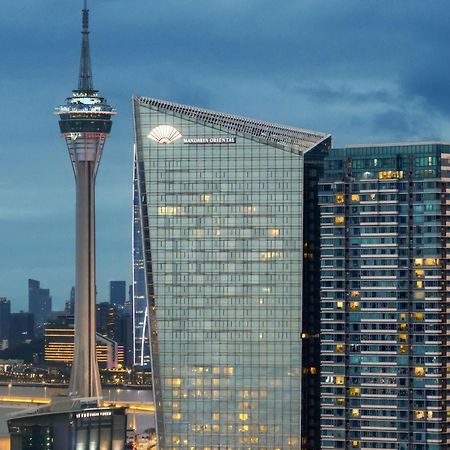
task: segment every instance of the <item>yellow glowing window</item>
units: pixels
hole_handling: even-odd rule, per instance
[[[350,309],[354,311],[354,310],[358,310],[360,306],[359,302],[358,302],[355,301],[350,303]]]
[[[205,194],[201,196],[202,201],[207,202],[209,202],[211,199],[211,195],[207,194]]]
[[[267,261],[276,258],[282,258],[284,253],[275,251],[273,252],[262,252],[260,253],[260,257],[262,261]]]
[[[424,316],[423,313],[417,312],[416,311],[414,318],[415,316],[415,320],[423,320]]]
[[[182,415],[181,413],[173,413],[172,415],[172,419],[175,420],[181,420],[183,416]]]
[[[339,352],[343,352],[344,350],[344,345],[341,343],[337,344],[336,345],[336,351]]]
[[[352,410],[352,416],[355,417],[359,417],[360,413],[359,409],[355,408],[353,409]]]
[[[424,367],[415,367],[414,372],[416,376],[423,376],[425,375],[425,371]]]
[[[216,235],[214,236],[221,236],[221,231],[222,230],[219,229],[215,230],[214,234]]]
[[[218,379],[213,379],[213,385],[215,386],[219,386],[220,384],[220,380]]]
[[[274,237],[279,237],[280,235],[280,229],[276,228],[273,228],[272,230],[271,228],[269,234]]]
[[[376,194],[375,193],[371,193],[370,196],[371,200],[375,200],[376,196]]]
[[[172,439],[173,444],[180,444],[181,442],[180,437],[176,436],[173,436]]]
[[[335,402],[336,404],[341,406],[345,404],[345,399],[343,398],[336,398]]]
[[[417,280],[416,283],[416,287],[419,288],[423,288],[424,286],[424,282],[421,280]]]
[[[345,384],[344,383],[344,377],[342,376],[336,376],[336,384],[341,385]]]
[[[432,266],[439,265],[439,259],[435,258],[425,258],[424,260],[424,264],[427,266]]]
[[[344,307],[344,302],[342,301],[338,301],[337,304],[337,308],[339,309],[343,309]]]
[[[213,370],[213,374],[217,375],[220,374],[220,368],[216,367],[214,367]]]
[[[405,334],[400,334],[399,337],[399,341],[402,342],[407,342],[407,335]]]
[[[379,179],[402,179],[403,177],[403,171],[383,171],[379,172]]]
[[[422,269],[419,269],[415,270],[415,272],[416,276],[420,278],[424,276],[424,270]]]
[[[234,371],[234,368],[232,367],[227,367],[223,369],[224,373],[224,374],[229,375],[233,375]]]
[[[257,444],[259,442],[259,438],[258,437],[254,437],[254,436],[250,438],[250,443],[253,444]]]
[[[400,315],[400,319],[403,321],[406,320],[406,314],[405,313],[401,313]]]
[[[167,384],[169,385],[176,386],[180,386],[182,383],[182,379],[178,378],[172,378],[174,379],[168,378],[167,380]]]
[[[352,291],[351,293],[351,297],[353,297],[354,298],[359,297],[360,293],[359,291]]]
[[[356,194],[352,194],[351,197],[351,201],[354,202],[359,202],[360,200],[360,195]]]
[[[399,329],[403,331],[407,329],[407,325],[406,323],[402,323],[400,324],[399,325]]]
[[[249,426],[247,425],[240,425],[238,429],[240,433],[241,432],[245,432],[249,431]]]
[[[406,353],[408,348],[407,345],[403,344],[401,345],[400,346],[400,352],[402,353]]]
[[[158,215],[167,216],[171,216],[180,215],[184,214],[184,208],[179,206],[167,206],[163,207],[159,207],[158,210]]]
[[[349,392],[351,396],[359,396],[360,394],[360,388],[356,387],[353,387],[349,389]]]
[[[310,373],[313,375],[317,374],[317,368],[315,367],[311,367],[310,369]]]
[[[415,258],[414,262],[415,266],[420,267],[423,265],[423,258]]]
[[[355,440],[353,440],[352,443],[352,447],[356,448],[359,447],[359,441]]]
[[[248,419],[248,414],[246,413],[240,413],[239,416],[239,420],[243,421],[247,421]]]
[[[256,207],[254,206],[247,206],[249,207],[244,207],[244,213],[251,214],[256,212]]]
[[[415,413],[416,419],[424,419],[425,415],[425,412],[422,410],[417,410]]]
[[[219,432],[220,430],[220,426],[217,424],[213,424],[212,427],[212,431],[215,432]]]
[[[265,433],[268,431],[268,426],[266,425],[260,425],[259,427],[259,431]]]
[[[427,417],[428,419],[432,419],[433,417],[433,411],[428,411],[427,413]]]
[[[336,203],[340,204],[344,203],[344,195],[342,194],[336,194]]]
[[[212,416],[213,420],[220,420],[220,413],[213,413]]]
[[[335,219],[335,223],[336,225],[340,225],[344,224],[344,216],[336,216]]]
[[[175,409],[179,409],[180,405],[178,402],[172,402],[172,408]]]
[[[288,445],[293,446],[298,446],[299,442],[299,439],[295,437],[290,437],[288,440]]]
[[[193,232],[193,236],[198,237],[203,237],[204,235],[204,230],[202,229],[194,229]]]

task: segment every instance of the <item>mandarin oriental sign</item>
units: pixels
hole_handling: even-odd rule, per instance
[[[184,144],[235,144],[236,142],[236,137],[195,137],[193,138],[184,138],[183,141]]]

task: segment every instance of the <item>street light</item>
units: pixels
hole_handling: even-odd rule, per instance
[[[12,385],[10,382],[8,385],[8,396],[10,399],[11,395],[11,391]]]

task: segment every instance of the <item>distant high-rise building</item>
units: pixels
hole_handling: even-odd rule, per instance
[[[0,297],[0,347],[3,349],[8,348],[9,344],[10,336],[11,314],[11,302],[4,297]]]
[[[146,293],[144,260],[141,225],[141,218],[139,196],[139,189],[137,167],[137,156],[135,151],[134,161],[133,202],[133,270],[133,282],[132,286],[133,310],[133,364],[135,365],[147,367],[151,365],[150,345],[150,321],[148,300]]]
[[[119,319],[116,305],[107,302],[97,303],[96,310],[96,327],[97,333],[110,338],[110,339],[117,340],[118,323]]]
[[[125,306],[126,298],[126,281],[110,281],[110,303],[117,306],[122,308]]]
[[[16,313],[11,313],[10,330],[10,348],[20,344],[25,343],[29,343],[33,339],[35,334],[34,315],[35,314],[31,313],[20,311],[22,312]]]
[[[321,228],[321,411],[322,449],[355,449],[442,450],[449,448],[448,384],[449,380],[448,358],[450,249],[448,243],[450,232],[449,204],[450,192],[450,143],[427,142],[356,146],[332,150],[325,163],[325,173],[320,185]]]
[[[134,112],[144,265],[151,329],[152,368],[159,444],[160,448],[201,449],[282,449],[319,448],[318,443],[306,442],[309,436],[317,436],[318,424],[302,420],[303,338],[302,312],[306,302],[314,302],[319,313],[319,285],[316,280],[312,293],[303,286],[304,250],[304,221],[313,220],[309,230],[318,228],[319,214],[311,211],[313,204],[304,210],[305,201],[313,200],[322,161],[330,146],[329,135],[137,96],[134,100]],[[308,284],[313,273],[320,275],[317,261],[308,268],[305,280]],[[319,402],[308,401],[318,412]],[[318,377],[317,365],[309,374]],[[310,180],[306,169],[315,171]],[[315,247],[311,257],[319,257]],[[307,245],[317,245],[313,238]],[[314,308],[309,308],[306,321]],[[312,413],[304,410],[304,417]]]
[[[52,310],[52,300],[49,289],[40,288],[40,282],[32,279],[28,279],[28,311],[34,315],[34,322],[36,331],[41,334],[43,331],[43,327],[49,317]]]
[[[75,295],[75,288],[74,286],[71,288],[69,300],[65,303],[65,312],[69,315],[74,315]]]

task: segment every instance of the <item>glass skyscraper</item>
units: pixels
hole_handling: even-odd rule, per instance
[[[449,254],[450,144],[432,142],[363,146],[332,150],[325,162],[325,174],[320,185],[321,225],[321,393],[322,449],[350,449],[443,450],[449,448],[448,419],[448,356]]]
[[[312,165],[320,164],[330,145],[330,135],[278,125],[137,96],[134,100],[134,111],[143,248],[151,327],[151,346],[158,436],[160,449],[299,449],[302,445],[302,329],[304,240],[303,234],[305,186],[314,188],[314,177],[306,184],[305,169],[308,154]],[[318,224],[319,215],[314,215],[309,207],[311,229]],[[308,274],[313,273],[315,265],[311,263]],[[315,301],[318,306],[318,290]]]

